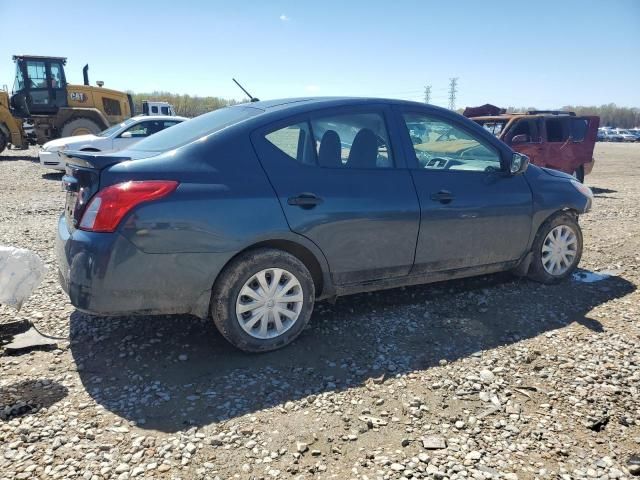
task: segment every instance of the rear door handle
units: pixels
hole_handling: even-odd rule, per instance
[[[296,196],[288,198],[287,204],[294,206],[298,206],[309,209],[314,207],[322,203],[323,201],[321,198],[312,193],[308,193],[304,192],[306,193],[301,193]]]
[[[450,203],[455,197],[451,192],[444,190],[442,190],[436,193],[432,194],[431,195],[431,199],[434,201],[438,201],[442,203]]]

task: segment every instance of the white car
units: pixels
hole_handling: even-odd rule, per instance
[[[189,119],[184,117],[160,115],[154,116],[143,115],[131,118],[121,123],[114,125],[95,135],[92,134],[55,139],[44,144],[39,151],[40,163],[42,167],[65,171],[65,165],[58,153],[68,150],[95,152],[111,152],[126,149],[142,139]]]

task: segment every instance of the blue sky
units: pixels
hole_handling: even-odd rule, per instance
[[[425,84],[432,85],[432,103],[446,107],[449,77],[459,77],[457,107],[489,102],[502,106],[533,106],[547,109],[568,104],[592,105],[614,102],[620,105],[640,107],[640,1],[544,0],[507,1],[498,0],[458,1],[402,0],[240,1],[78,1],[0,0],[0,18],[4,19],[0,32],[0,84],[13,84],[12,53],[68,56],[67,79],[80,84],[82,65],[90,63],[90,81],[103,80],[108,87],[145,92],[156,90],[239,99],[243,96],[230,79],[236,76],[252,94],[263,99],[312,95],[342,95],[375,96],[423,100]]]

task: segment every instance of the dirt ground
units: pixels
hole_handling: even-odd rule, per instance
[[[504,274],[340,298],[336,304],[318,303],[309,326],[296,343],[280,351],[256,356],[234,351],[215,330],[212,323],[186,316],[97,318],[76,312],[57,283],[54,252],[55,226],[64,203],[59,174],[41,169],[34,151],[6,151],[0,157],[0,244],[29,248],[39,253],[50,267],[46,279],[19,313],[0,305],[0,325],[22,319],[32,320],[42,332],[62,338],[54,350],[0,356],[0,479],[67,478],[98,479],[162,478],[171,479],[293,478],[344,479],[526,479],[631,478],[640,472],[640,296],[640,144],[597,144],[595,171],[586,179],[596,195],[593,211],[581,218],[585,241],[581,278],[556,286],[544,286]]]

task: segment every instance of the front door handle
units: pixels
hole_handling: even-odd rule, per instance
[[[288,198],[287,204],[294,206],[298,206],[302,208],[309,209],[321,204],[323,200],[319,197],[312,193],[308,193],[304,192],[306,193],[301,193],[293,197]]]
[[[442,190],[438,192],[437,193],[431,194],[431,199],[434,201],[438,201],[441,203],[450,203],[455,197],[452,193],[446,190]]]

